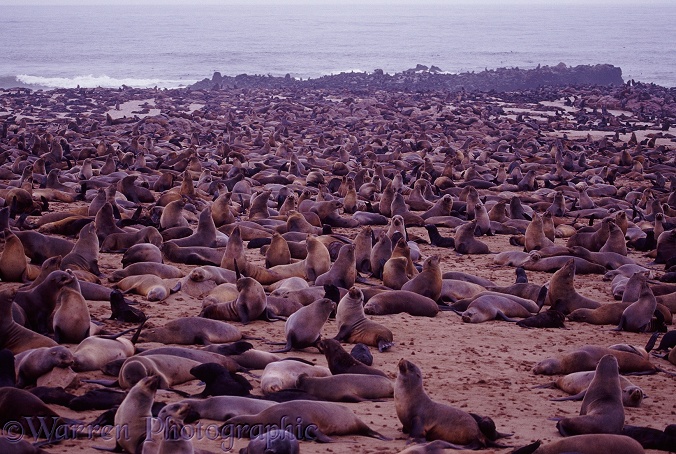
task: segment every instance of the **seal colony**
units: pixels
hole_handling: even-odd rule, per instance
[[[588,449],[588,434],[564,439],[561,434],[607,431],[610,442],[643,452],[622,435],[650,434],[666,447],[673,436],[675,348],[668,333],[656,350],[650,334],[671,329],[676,289],[673,283],[676,211],[676,106],[673,90],[631,82],[609,86],[552,87],[490,94],[472,90],[409,90],[419,73],[411,72],[411,84],[360,87],[287,84],[272,79],[265,88],[244,77],[190,90],[81,89],[49,91],[5,90],[0,93],[0,286],[0,357],[5,387],[15,400],[31,392],[65,421],[119,425],[159,413],[156,424],[175,429],[193,427],[200,417],[220,429],[290,421],[287,429],[307,452],[403,451],[409,440],[435,447],[490,447],[500,453],[542,442],[541,452]],[[47,452],[89,452],[95,446],[135,452],[140,445],[181,452],[219,452],[224,445],[243,450],[256,431],[220,432],[220,439],[161,437],[145,441],[144,428],[136,423],[131,439],[73,438],[40,448]],[[605,382],[617,382],[617,368],[641,391],[641,404],[624,407],[624,425],[609,416],[621,410],[624,387],[614,386],[610,411],[588,404]],[[592,373],[582,404],[541,386],[579,369]],[[606,308],[612,317],[595,316],[593,325],[569,314]],[[129,100],[159,109],[159,115],[123,111]],[[24,416],[0,402],[2,422]],[[519,323],[513,321],[549,314],[555,322]],[[437,423],[449,415],[459,422],[457,432]],[[588,414],[596,420],[577,428]],[[326,448],[312,441],[337,441]]]

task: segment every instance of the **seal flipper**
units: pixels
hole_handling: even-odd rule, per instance
[[[511,452],[513,453],[510,454],[531,454],[535,453],[542,443],[539,439],[529,445],[519,448]]]
[[[537,299],[536,303],[538,307],[538,314],[542,308],[543,307],[548,293],[548,289],[546,285],[543,285],[540,290]]]
[[[384,339],[378,339],[378,348],[381,353],[387,350],[393,346],[394,342],[387,341]]]
[[[345,341],[349,335],[351,331],[352,327],[351,326],[343,325],[339,331],[334,338],[335,340],[340,341]]]

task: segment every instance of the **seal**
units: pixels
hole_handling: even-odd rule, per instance
[[[488,246],[474,237],[474,233],[476,228],[477,220],[473,220],[457,228],[454,238],[456,252],[463,254],[487,254],[491,253]]]
[[[584,371],[595,370],[600,359],[606,355],[613,355],[618,361],[620,372],[625,373],[654,373],[658,371],[658,368],[652,364],[645,358],[635,353],[597,346],[587,345],[576,349],[570,350],[556,357],[548,358],[535,365],[533,369],[534,374],[552,375],[567,374],[575,372]]]
[[[298,378],[296,388],[315,396],[325,401],[360,402],[367,400],[379,399],[392,397],[394,392],[392,381],[388,378],[377,375],[359,374],[341,374],[328,377],[310,377],[302,373]]]
[[[276,429],[272,428],[263,434],[251,439],[250,443],[244,448],[240,449],[239,454],[261,454],[276,453],[299,454],[300,450],[298,441],[292,433],[286,430]]]
[[[174,280],[163,279],[153,274],[143,274],[126,277],[115,284],[115,287],[126,293],[133,292],[146,297],[147,301],[161,301],[167,298],[175,284]]]
[[[166,416],[180,417],[187,423],[193,422],[199,419],[206,419],[218,421],[224,421],[231,417],[244,414],[256,414],[274,405],[274,402],[246,397],[236,396],[213,396],[203,399],[198,399],[190,398],[166,405],[160,412],[161,415]]]
[[[30,433],[31,427],[35,428],[40,427],[44,428],[37,433],[38,438],[47,438],[58,433],[62,434],[69,430],[67,425],[74,424],[80,424],[80,422],[61,417],[51,409],[37,397],[31,393],[22,389],[6,387],[7,388],[0,388],[0,424],[5,425],[10,422],[20,425],[25,434]],[[12,448],[4,452],[17,452]],[[16,431],[19,428],[14,426]]]
[[[0,280],[7,282],[23,282],[35,279],[39,273],[39,269],[34,266],[27,263],[25,252],[21,240],[8,229],[5,229],[3,234],[4,240],[4,247],[0,257]]]
[[[476,420],[472,415],[454,407],[433,401],[427,394],[423,387],[422,373],[416,365],[402,358],[398,364],[398,372],[394,387],[394,395],[395,409],[398,417],[403,426],[403,432],[408,434],[409,438],[417,442],[428,440],[443,440],[470,449],[496,445],[483,434]]]
[[[40,333],[47,333],[51,331],[50,319],[54,310],[56,307],[61,289],[68,287],[78,288],[78,283],[76,278],[72,271],[62,271],[58,270],[50,273],[42,283],[30,290],[26,291],[18,291],[15,296],[14,302],[22,309],[26,317],[26,326]]]
[[[597,365],[594,377],[588,387],[580,411],[580,416],[561,419],[557,424],[557,428],[563,436],[604,433],[620,434],[624,425],[624,407],[622,401],[622,389],[620,385],[618,361],[613,355],[604,355]]]
[[[203,397],[229,395],[238,396],[247,396],[253,388],[251,384],[243,377],[236,373],[232,373],[225,367],[217,363],[204,363],[190,369],[191,374],[205,384],[204,391],[193,397]]]
[[[361,435],[376,438],[382,440],[391,440],[371,429],[348,408],[334,403],[302,400],[296,400],[291,402],[279,403],[255,415],[244,415],[233,417],[225,421],[224,427],[241,431],[243,435],[250,435],[254,433],[253,429],[262,427],[269,424],[279,424],[283,427],[290,425],[294,434],[297,438],[322,442],[332,442],[330,435]]]
[[[91,273],[96,276],[100,276],[100,271],[98,265],[98,261],[99,241],[95,231],[95,225],[89,224],[80,230],[80,235],[71,252],[62,259],[61,265],[61,269],[64,270],[68,268],[80,270]]]
[[[324,354],[327,360],[328,366],[331,373],[335,375],[347,373],[352,374],[359,374],[378,375],[386,377],[385,373],[378,369],[365,364],[361,362],[343,349],[339,342],[334,339],[321,339],[317,344],[318,349]]]
[[[53,319],[52,324],[54,335],[54,339],[59,343],[79,343],[90,335],[91,318],[87,304],[82,294],[77,278],[73,277],[73,281],[71,285],[64,286],[59,290],[58,295],[56,309],[53,314]],[[72,273],[69,269],[66,273]]]
[[[656,253],[654,263],[661,264],[665,264],[676,256],[676,228],[662,232],[657,239]]]
[[[433,255],[424,260],[422,271],[416,276],[402,286],[400,290],[409,291],[429,298],[437,302],[441,298],[442,284],[442,274],[440,266],[440,257],[437,255]]]
[[[118,379],[119,384],[122,389],[127,389],[131,388],[145,378],[152,376],[159,378],[158,387],[164,389],[171,389],[174,385],[183,383],[196,379],[189,371],[200,364],[200,363],[191,359],[179,357],[174,355],[153,354],[145,356],[133,356],[126,359],[123,364],[119,372]]]
[[[277,265],[285,265],[291,263],[291,253],[287,242],[279,233],[275,232],[272,236],[271,242],[265,254],[265,265],[267,269]]]
[[[236,286],[239,293],[236,300],[225,303],[216,303],[207,305],[201,312],[199,316],[211,319],[231,321],[239,321],[246,324],[264,315],[266,319],[270,320],[272,316],[267,313],[267,296],[261,284],[254,279],[249,277],[242,277],[237,280]]]
[[[635,440],[627,436],[614,434],[588,434],[572,436],[552,442],[546,445],[542,446],[540,441],[535,442],[527,446],[512,451],[512,454],[562,454],[569,453],[592,454],[613,454],[617,453],[630,454],[645,454],[643,447]]]
[[[83,372],[101,369],[106,364],[116,360],[125,359],[135,354],[135,348],[131,340],[118,336],[112,338],[101,336],[91,336],[86,338],[78,345],[73,354],[73,370],[77,372]]]
[[[148,243],[139,243],[141,244],[136,244],[127,249],[124,253],[121,261],[124,268],[131,264],[141,262],[148,262],[163,263],[162,253],[157,245]]]
[[[554,246],[554,242],[545,235],[544,231],[542,218],[539,214],[534,212],[531,221],[526,229],[525,236],[524,251],[529,252],[535,250],[543,249],[547,247]]]
[[[24,351],[36,348],[57,346],[57,343],[45,336],[41,335],[22,326],[15,322],[12,316],[12,304],[17,290],[5,288],[0,291],[0,349],[7,349],[15,355]]]
[[[547,300],[552,309],[558,310],[566,315],[575,310],[582,308],[595,309],[601,306],[601,303],[585,297],[577,293],[574,286],[574,280],[576,269],[576,264],[573,259],[569,259],[562,268],[555,272],[550,280],[547,295]]]
[[[338,333],[334,338],[339,341],[344,341],[350,343],[363,343],[370,346],[378,347],[381,353],[394,345],[392,332],[381,324],[371,321],[365,317],[363,305],[364,297],[362,291],[355,287],[351,287],[348,293],[339,302],[336,313],[336,321],[339,329]]]
[[[565,328],[564,322],[565,316],[561,311],[550,309],[535,315],[516,322],[517,326],[528,328]]]
[[[315,345],[321,336],[321,329],[329,318],[330,314],[334,312],[336,308],[336,303],[331,300],[326,298],[322,298],[306,306],[302,307],[288,317],[285,323],[285,327],[286,343],[284,348],[271,353],[277,353],[286,352],[294,349],[303,349]]]
[[[315,285],[321,286],[326,285],[334,285],[341,288],[350,288],[355,284],[357,272],[355,258],[355,248],[353,244],[346,244],[341,247],[337,258],[328,272],[318,276],[315,280]]]
[[[526,318],[532,315],[529,311],[520,304],[509,298],[494,294],[485,294],[477,297],[471,302],[466,310],[460,314],[464,323],[481,323],[491,320],[500,319],[506,321],[515,321],[510,317],[515,317]]]
[[[657,302],[646,280],[644,278],[641,282],[640,298],[628,306],[623,312],[621,316],[620,321],[616,330],[620,331],[622,330],[636,332],[641,332],[646,331],[651,326],[651,322],[657,306]]]
[[[392,243],[390,238],[385,231],[381,231],[378,236],[378,240],[372,249],[370,257],[370,268],[372,277],[382,278],[383,267],[390,258],[392,254]]]
[[[379,293],[371,297],[364,306],[364,313],[367,315],[383,315],[394,314],[404,312],[414,316],[435,317],[439,311],[439,307],[434,300],[423,295],[402,289],[403,290],[395,290]]]
[[[16,355],[15,360],[17,375],[17,387],[24,388],[30,385],[34,385],[37,379],[46,374],[56,367],[60,368],[64,368],[72,366],[74,362],[73,354],[66,348],[62,346],[57,346],[53,347],[42,347],[26,351]]]
[[[565,398],[552,399],[553,401],[576,400],[582,400],[586,392],[588,387],[595,375],[595,371],[582,371],[565,375],[547,384],[537,386],[537,388],[556,388],[572,395]],[[639,407],[645,396],[641,388],[636,386],[623,376],[620,376],[620,385],[622,389],[622,402],[625,407]]]
[[[153,404],[155,395],[160,383],[160,377],[156,376],[150,376],[142,379],[135,384],[129,392],[115,413],[114,422],[117,427],[127,427],[123,437],[121,434],[116,440],[116,447],[129,453],[139,452],[146,437],[147,423],[152,417],[151,411]]]
[[[237,328],[225,322],[197,317],[182,317],[168,322],[162,327],[144,330],[140,335],[139,342],[156,342],[168,344],[176,344],[189,345],[193,344],[204,345],[208,345],[214,343],[221,343],[234,342],[239,340],[243,337]]]
[[[298,377],[303,374],[314,377],[322,376],[326,377],[331,376],[332,372],[328,368],[321,366],[315,366],[296,360],[288,359],[288,360],[273,362],[268,364],[263,371],[260,384],[262,392],[267,395],[268,394],[275,393],[283,390],[295,388]]]
[[[109,282],[117,282],[127,277],[143,275],[153,275],[162,279],[174,279],[184,277],[184,272],[175,266],[154,262],[138,262],[127,265],[124,269],[114,271],[109,278]]]

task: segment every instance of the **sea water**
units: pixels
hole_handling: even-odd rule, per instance
[[[637,0],[634,5],[595,2],[571,3],[482,5],[446,3],[435,4],[361,5],[217,4],[197,6],[184,5],[4,6],[0,3],[0,87],[28,86],[33,88],[78,87],[183,87],[220,71],[223,75],[256,74],[310,78],[350,71],[370,72],[377,68],[393,74],[422,64],[453,73],[508,67],[531,68],[563,62],[569,65],[607,63],[622,67],[624,80],[632,79],[672,87],[676,86],[676,1],[645,5]]]

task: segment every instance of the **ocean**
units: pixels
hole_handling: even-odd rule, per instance
[[[443,72],[454,73],[509,67],[529,69],[539,65],[608,63],[623,68],[623,79],[676,87],[676,2],[644,5],[639,1],[632,4],[571,4],[429,5],[210,5],[2,6],[0,0],[0,88],[23,86],[34,88],[114,87],[118,86],[176,88],[191,84],[218,71],[224,75],[255,74],[312,78],[341,72],[382,70],[393,74],[419,65],[438,66]]]

